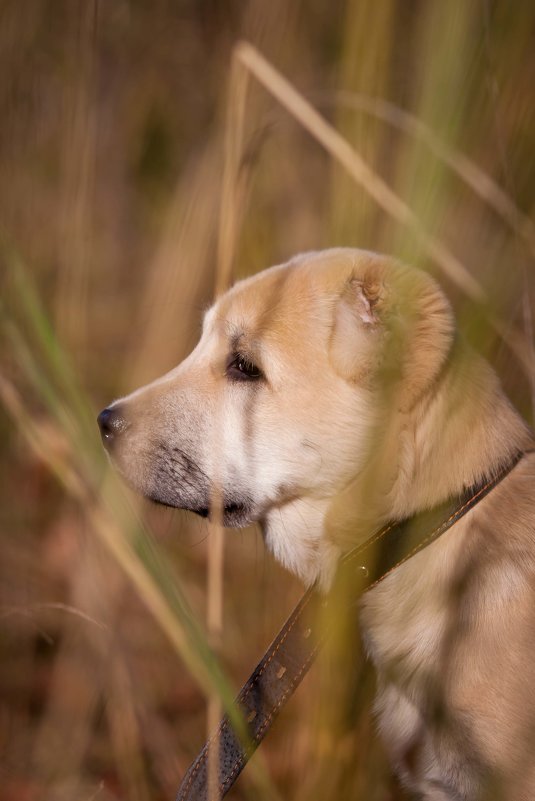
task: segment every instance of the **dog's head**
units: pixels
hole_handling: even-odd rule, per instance
[[[418,402],[439,372],[450,345],[453,327],[449,305],[435,283],[425,275],[368,252],[341,249],[303,255],[237,284],[207,312],[199,345],[184,362],[155,382],[116,402],[98,416],[104,443],[116,467],[136,490],[157,502],[207,515],[210,509],[220,508],[224,524],[233,528],[261,521],[268,545],[287,566],[309,582],[332,566],[332,547],[322,538],[325,516],[332,501],[363,470],[373,444],[369,439],[387,394],[399,415]]]

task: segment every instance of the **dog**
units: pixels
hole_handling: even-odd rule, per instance
[[[377,672],[375,712],[391,763],[405,785],[425,801],[472,801],[489,798],[519,801],[535,800],[535,460],[532,433],[504,395],[494,370],[458,336],[451,306],[437,283],[427,274],[371,252],[340,248],[300,255],[234,285],[205,315],[201,340],[188,358],[160,379],[115,402],[98,416],[103,440],[115,466],[136,490],[156,502],[206,516],[215,508],[226,527],[240,527],[259,522],[267,545],[279,561],[308,585],[316,581],[327,591],[340,555],[386,521],[405,518],[435,506],[496,473],[520,450],[526,453],[504,480],[448,533],[397,568],[362,598],[360,617],[366,645]],[[440,693],[440,714],[436,714],[436,691]]]

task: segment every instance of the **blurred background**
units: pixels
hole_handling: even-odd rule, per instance
[[[206,736],[206,689],[230,693],[244,681],[301,593],[301,587],[272,561],[257,531],[226,532],[222,608],[224,635],[217,661],[206,649],[207,560],[213,535],[208,524],[182,512],[153,508],[127,495],[106,468],[94,417],[106,404],[170,368],[185,356],[198,339],[202,314],[217,286],[307,250],[343,244],[393,253],[435,274],[453,300],[462,331],[495,364],[510,396],[530,423],[535,403],[532,324],[535,251],[535,4],[503,0],[269,0],[1,0],[0,5],[0,264],[1,379],[0,554],[0,800],[7,801],[172,800],[181,777]],[[363,672],[350,726],[329,723],[314,702],[321,679],[312,671],[246,773],[230,793],[230,798],[401,800],[374,735],[368,707],[374,679]],[[306,131],[291,99],[284,109],[271,86],[231,57],[239,39],[251,43],[343,138],[368,168],[360,172],[321,145],[316,117]],[[272,777],[258,788],[259,770]]]

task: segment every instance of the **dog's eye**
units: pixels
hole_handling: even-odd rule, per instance
[[[240,354],[233,354],[227,366],[226,373],[228,377],[234,380],[258,380],[263,378],[263,373],[255,364],[245,357]]]

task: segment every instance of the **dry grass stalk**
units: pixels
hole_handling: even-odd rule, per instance
[[[243,147],[244,123],[248,73],[235,56],[232,61],[229,89],[229,98],[225,131],[225,157],[219,223],[215,292],[217,296],[226,290],[230,284],[240,221],[241,202],[240,181],[240,168]],[[210,523],[211,536],[208,552],[207,599],[207,625],[209,642],[216,654],[221,650],[223,631],[224,530],[222,523],[223,500],[219,487],[216,487],[211,498],[212,519]],[[220,695],[215,691],[208,696],[207,721],[207,734],[210,739],[208,758],[208,797],[213,800],[220,798],[219,777],[219,754],[220,740],[218,726],[223,712]],[[220,443],[213,443],[216,448]]]
[[[95,500],[88,486],[70,462],[70,455],[56,453],[47,447],[18,393],[8,380],[0,377],[0,400],[35,454],[51,471],[58,479],[70,496],[85,508],[88,521],[94,531],[137,589],[139,595],[150,610],[207,695],[211,690],[212,682],[206,668],[189,645],[185,632],[179,627],[178,622],[158,586],[134,551],[118,524],[113,518],[102,502]]]
[[[337,93],[334,102],[348,108],[364,112],[386,122],[390,125],[423,142],[435,156],[447,166],[506,222],[515,234],[522,239],[532,255],[535,256],[535,225],[530,218],[521,211],[510,196],[483,170],[463,153],[446,145],[435,132],[418,118],[392,103],[382,99],[351,92],[344,91]]]
[[[448,249],[440,240],[432,236],[425,230],[416,214],[385,182],[378,174],[369,167],[361,156],[273,66],[248,42],[240,42],[236,47],[236,56],[256,78],[303,127],[346,169],[348,174],[396,221],[410,229],[428,255],[459,288],[473,301],[488,309],[488,299],[483,289],[466,268]],[[535,359],[532,348],[521,333],[513,331],[492,313],[487,311],[489,322],[519,360],[530,380],[535,367]]]
[[[244,41],[236,46],[236,55],[255,77],[346,170],[351,177],[365,189],[384,210],[401,224],[409,227],[418,238],[429,255],[460,288],[473,300],[479,303],[487,302],[484,291],[462,263],[439,241],[429,235],[423,228],[418,218],[397,194],[393,192],[380,176],[369,167],[361,156],[271,64],[252,46]]]
[[[89,528],[112,556],[112,564],[117,564],[130,580],[141,600],[151,612],[166,635],[207,697],[215,699],[211,715],[219,720],[223,707],[228,711],[237,731],[246,734],[242,718],[232,707],[232,693],[218,664],[213,658],[200,630],[186,609],[177,610],[184,605],[179,595],[168,597],[170,577],[152,557],[133,509],[121,501],[122,493],[117,477],[111,474],[96,496],[95,481],[101,466],[79,458],[80,432],[60,419],[43,426],[36,422],[28,404],[8,378],[0,376],[0,400],[16,427],[40,462],[48,468],[83,512]],[[210,625],[214,631],[220,631],[222,622],[223,529],[215,524],[220,533],[214,551],[210,597]],[[261,763],[255,762],[250,773],[256,796],[274,798],[270,782]],[[123,758],[123,743],[118,740],[119,752],[116,756],[117,765]],[[130,784],[133,774],[129,769],[122,775]],[[85,747],[83,742],[77,753],[81,757]],[[31,375],[39,385],[41,376]],[[40,743],[46,742],[46,737],[40,736]],[[51,397],[50,401],[57,405],[58,401]],[[62,694],[58,689],[56,695],[59,699]],[[143,770],[139,762],[136,771]],[[44,721],[52,720],[48,714]]]
[[[240,222],[240,213],[243,206],[243,184],[240,177],[244,138],[244,122],[249,75],[247,71],[241,63],[235,52],[232,58],[224,142],[225,146],[224,166],[219,221],[216,281],[216,296],[225,291],[231,283],[233,265]]]

